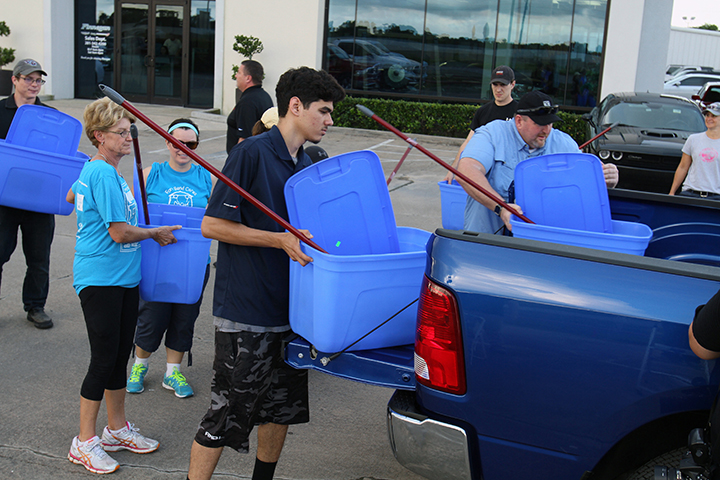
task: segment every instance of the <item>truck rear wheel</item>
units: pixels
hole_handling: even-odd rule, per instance
[[[624,475],[620,477],[617,480],[624,478],[627,480],[654,480],[654,468],[657,464],[677,469],[682,456],[687,449],[687,447],[681,447],[664,453],[654,458],[635,471],[631,473],[626,477]]]

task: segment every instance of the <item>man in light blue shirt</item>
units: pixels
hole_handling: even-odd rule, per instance
[[[461,155],[459,170],[488,191],[508,201],[508,190],[514,178],[515,167],[522,161],[532,157],[548,154],[578,152],[579,148],[576,142],[566,133],[552,128],[553,123],[561,119],[557,116],[558,106],[553,104],[551,97],[539,91],[531,91],[519,100],[515,118],[505,121],[497,120],[478,128]],[[458,178],[458,180],[468,194],[464,220],[464,230],[486,233],[495,233],[504,225],[510,230],[510,213],[488,197]],[[617,183],[618,177],[617,169],[614,164],[604,164],[603,168],[607,186],[612,189]],[[516,205],[512,206],[522,213],[521,208]]]

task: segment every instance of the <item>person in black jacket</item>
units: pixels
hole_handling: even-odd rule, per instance
[[[51,244],[53,240],[55,223],[54,215],[3,206],[0,206],[0,273],[4,264],[9,260],[17,245],[18,227],[22,233],[22,245],[26,260],[27,268],[22,291],[22,299],[28,320],[38,329],[47,329],[53,326],[52,319],[45,313],[44,309],[49,290],[49,268]],[[38,95],[45,81],[42,77],[47,75],[38,62],[32,59],[22,59],[15,65],[12,78],[14,93],[0,102],[0,139],[5,139],[13,119],[19,107],[28,104],[47,106],[40,102]]]

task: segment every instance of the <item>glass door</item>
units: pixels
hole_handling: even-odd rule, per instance
[[[158,103],[176,105],[187,104],[189,25],[185,20],[188,16],[189,2],[185,0],[135,0],[131,2],[121,2],[117,19],[116,31],[120,32],[118,63],[116,70],[116,82],[120,93],[131,101],[146,103]]]

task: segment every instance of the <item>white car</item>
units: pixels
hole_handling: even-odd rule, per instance
[[[714,72],[714,68],[707,66],[699,66],[677,65],[669,65],[665,75],[665,82],[673,78],[681,75],[687,73],[691,73],[696,72],[701,73],[710,72]]]
[[[691,99],[692,95],[697,94],[698,92],[705,83],[713,81],[720,81],[720,72],[716,73],[704,72],[697,72],[695,73],[688,73],[675,77],[664,83],[663,93],[673,95],[680,96]]]

